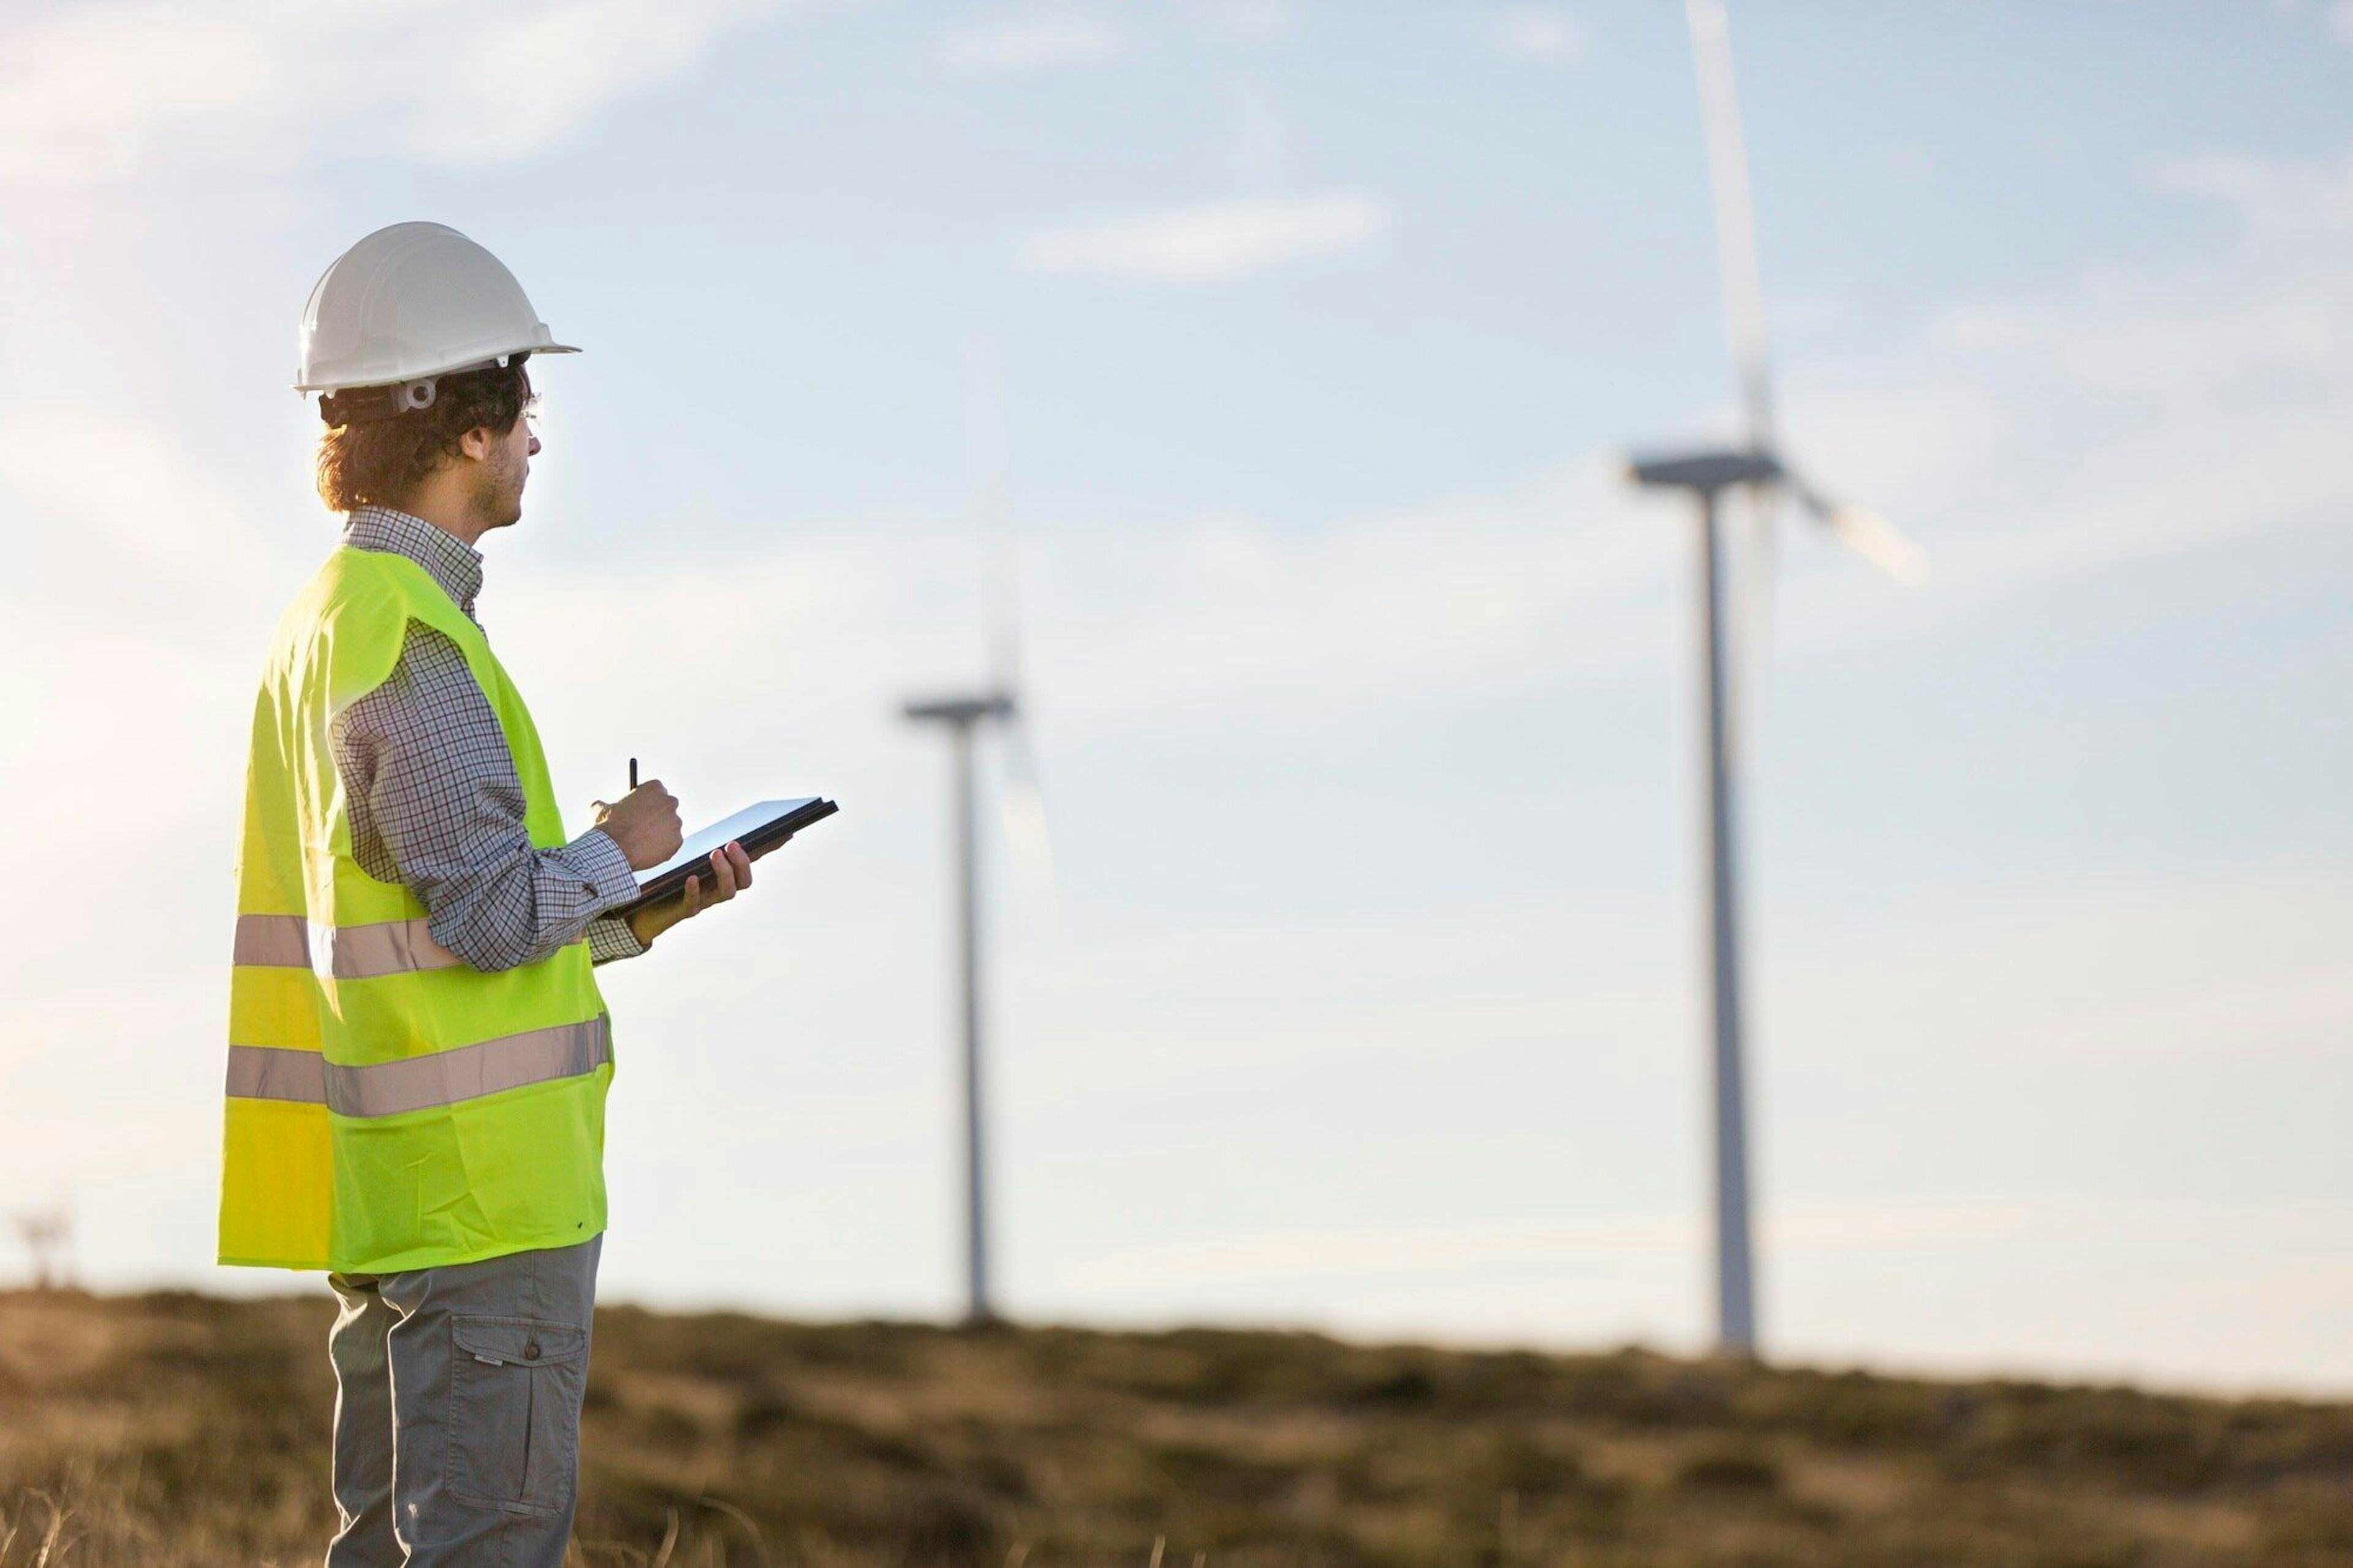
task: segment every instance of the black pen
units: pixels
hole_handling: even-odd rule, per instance
[[[638,787],[638,759],[632,757],[629,761],[629,785],[632,792]]]

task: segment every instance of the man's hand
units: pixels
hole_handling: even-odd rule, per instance
[[[705,893],[702,873],[691,875],[681,895],[631,913],[628,918],[632,931],[641,945],[649,946],[661,932],[716,904],[727,901],[752,883],[751,860],[740,842],[731,842],[711,854],[711,890]]]
[[[613,804],[593,803],[592,826],[605,832],[618,846],[632,869],[643,870],[661,864],[678,852],[682,841],[682,826],[677,801],[658,780],[648,780]]]

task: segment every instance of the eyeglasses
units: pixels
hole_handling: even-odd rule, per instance
[[[535,427],[543,413],[543,403],[540,395],[534,395],[526,399],[522,408],[520,417]]]

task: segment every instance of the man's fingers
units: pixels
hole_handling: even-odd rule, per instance
[[[728,900],[751,881],[749,858],[739,842],[732,842],[710,853],[711,882],[707,895],[702,872],[689,875],[682,892],[680,920],[692,917],[706,907]]]

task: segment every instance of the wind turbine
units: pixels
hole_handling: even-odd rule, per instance
[[[1686,0],[1712,187],[1727,329],[1746,422],[1744,444],[1636,457],[1629,476],[1640,485],[1685,491],[1696,503],[1704,700],[1704,748],[1707,796],[1710,996],[1715,1130],[1714,1184],[1719,1352],[1742,1357],[1757,1353],[1757,1329],[1741,994],[1735,795],[1741,731],[1724,636],[1724,562],[1719,519],[1725,491],[1743,491],[1755,501],[1758,549],[1750,565],[1753,611],[1744,633],[1757,635],[1769,592],[1776,504],[1786,495],[1850,549],[1902,583],[1915,584],[1925,576],[1926,558],[1915,545],[1870,510],[1831,499],[1796,471],[1778,446],[1774,429],[1766,317],[1745,145],[1734,81],[1726,18],[1721,0]]]
[[[978,689],[907,701],[902,710],[910,722],[939,724],[950,737],[951,810],[955,852],[956,961],[960,992],[959,1024],[964,1098],[964,1202],[966,1323],[977,1325],[996,1320],[992,1306],[983,1074],[985,1025],[982,897],[979,884],[978,784],[974,755],[976,731],[993,723],[1002,738],[1005,774],[1000,798],[1003,829],[1015,856],[1051,868],[1045,816],[1022,695],[1018,587],[1018,549],[1000,481],[991,480],[983,489],[979,509],[983,551],[990,560],[990,679]]]

